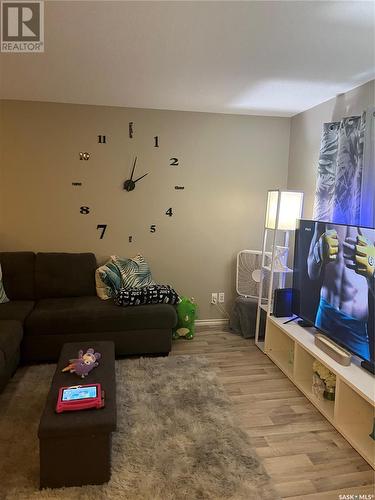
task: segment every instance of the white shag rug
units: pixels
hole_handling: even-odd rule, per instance
[[[100,486],[39,490],[39,463],[37,430],[55,365],[21,367],[0,396],[0,500],[48,499],[113,500],[168,500],[273,499],[277,498],[269,479],[249,443],[247,435],[233,422],[231,404],[215,374],[209,367],[206,358],[192,356],[120,360],[116,361],[118,431],[113,434],[112,459],[112,476],[110,482]]]

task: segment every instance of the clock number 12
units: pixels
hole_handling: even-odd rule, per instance
[[[102,231],[99,238],[102,239],[104,238],[104,234],[105,234],[107,228],[107,224],[98,224],[97,226],[97,230],[100,229]]]

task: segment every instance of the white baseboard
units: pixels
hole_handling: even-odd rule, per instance
[[[195,323],[196,326],[223,326],[228,324],[229,320],[224,318],[220,319],[208,319],[196,320]]]

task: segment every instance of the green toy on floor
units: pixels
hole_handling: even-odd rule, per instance
[[[176,327],[173,331],[172,337],[175,339],[184,338],[189,340],[193,338],[195,333],[195,321],[197,309],[197,306],[194,302],[194,298],[181,297],[181,301],[177,304],[177,308],[178,322]]]

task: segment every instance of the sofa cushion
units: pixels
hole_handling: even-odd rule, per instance
[[[6,295],[3,284],[2,275],[1,262],[0,265],[0,304],[2,304],[8,302],[10,301]]]
[[[35,281],[37,298],[49,298],[74,297],[96,295],[95,281],[96,259],[94,254],[90,253],[39,253],[36,255],[35,272]]]
[[[35,294],[34,272],[35,260],[35,254],[32,252],[0,252],[0,262],[2,267],[3,281],[6,294],[10,300],[35,300]]]
[[[118,256],[111,256],[112,262],[118,267],[121,277],[121,287],[126,288],[139,288],[155,284],[152,278],[150,267],[142,255],[139,254],[132,258],[122,258]]]
[[[97,269],[95,274],[96,288],[97,294],[99,298],[103,300],[107,300],[115,296],[117,291],[121,288],[121,276],[119,268],[114,263],[111,258],[107,263],[101,266]]]
[[[31,315],[25,321],[25,335],[42,335],[107,332],[124,331],[128,330],[163,329],[173,328],[177,322],[177,315],[174,307],[166,304],[160,304],[141,306],[134,308],[124,308],[116,306],[112,299],[104,301],[95,296],[85,296],[87,297],[46,299],[38,301]]]
[[[176,291],[168,285],[152,285],[147,287],[137,288],[122,288],[118,291],[114,300],[116,305],[125,307],[132,306],[137,306],[149,304],[177,304],[180,300]]]
[[[3,353],[5,360],[12,358],[19,348],[22,338],[23,334],[23,330],[22,325],[19,321],[0,321],[0,351]]]
[[[33,309],[34,305],[34,301],[24,301],[19,300],[15,301],[11,301],[7,303],[0,304],[0,320],[14,320],[19,321],[23,323],[25,319],[30,313]]]

